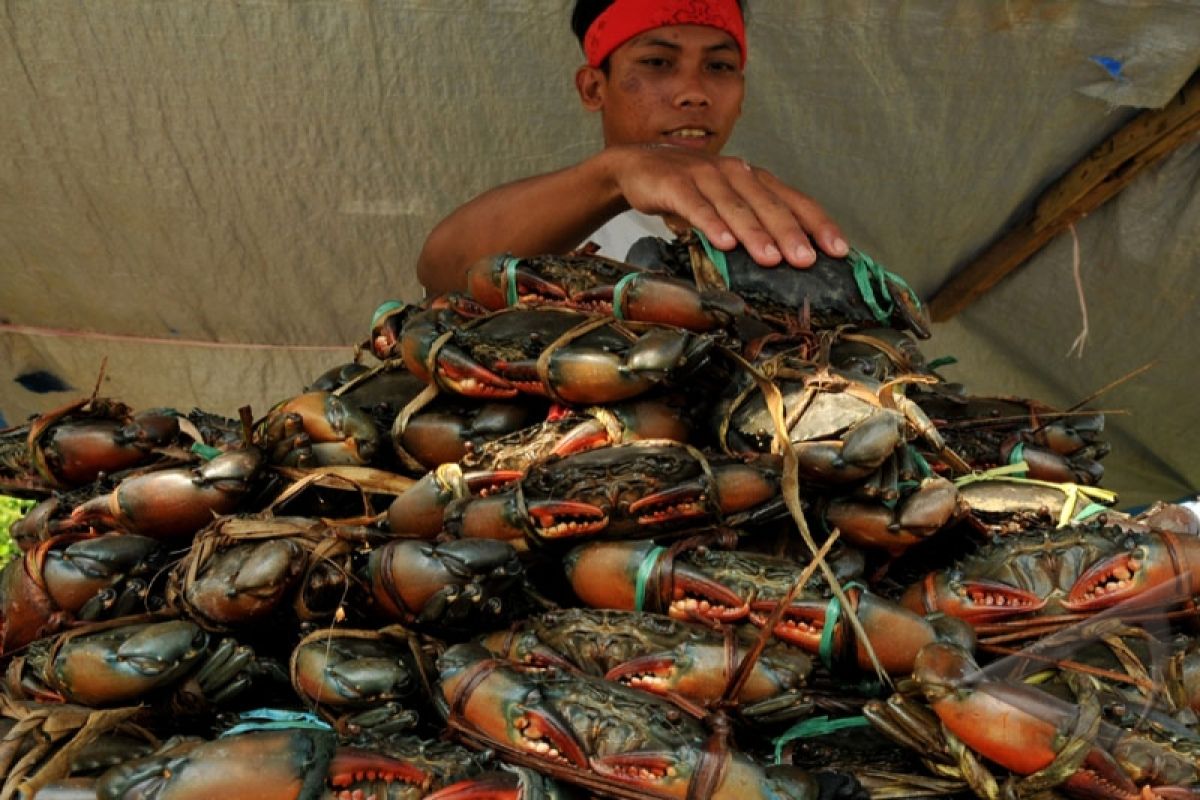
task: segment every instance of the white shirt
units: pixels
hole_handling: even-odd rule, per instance
[[[586,241],[593,242],[600,246],[599,254],[614,259],[624,261],[630,248],[637,240],[649,235],[671,241],[676,235],[670,230],[661,217],[645,214],[631,209],[614,217],[594,232]]]

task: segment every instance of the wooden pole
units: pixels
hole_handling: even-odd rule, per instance
[[[1164,108],[1141,113],[1108,138],[1041,195],[1031,216],[996,241],[976,259],[958,271],[933,295],[928,304],[932,321],[939,322],[949,320],[983,295],[1002,279],[1021,265],[1057,235],[1115,195],[1143,169],[1158,161],[1200,131],[1200,72],[1196,72]]]

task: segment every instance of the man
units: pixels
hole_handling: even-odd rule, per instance
[[[480,257],[505,252],[521,256],[568,251],[593,238],[607,255],[623,259],[626,247],[642,234],[671,235],[659,217],[676,230],[698,227],[718,249],[731,249],[741,242],[759,265],[808,267],[816,260],[811,240],[830,256],[843,257],[849,250],[838,228],[812,199],[789,187],[768,172],[741,159],[720,156],[742,111],[746,46],[740,0],[577,0],[571,24],[583,47],[587,63],[576,71],[575,84],[584,109],[600,113],[605,146],[598,154],[568,168],[497,187],[468,202],[438,224],[427,239],[418,262],[418,277],[431,294],[463,288],[466,269]]]

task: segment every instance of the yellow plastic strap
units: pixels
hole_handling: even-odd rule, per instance
[[[1087,500],[1094,504],[1103,504],[1109,507],[1116,502],[1118,496],[1115,492],[1097,487],[1081,485],[1073,483],[1059,483],[1019,477],[1014,474],[1027,472],[1028,464],[1023,461],[1007,465],[961,477],[954,481],[955,485],[960,488],[975,482],[991,480],[1046,487],[1061,491],[1066,498],[1056,527],[1061,528],[1071,524],[1076,515],[1075,510],[1082,499]],[[1093,511],[1088,516],[1098,513]]]

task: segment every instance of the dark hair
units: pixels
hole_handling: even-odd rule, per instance
[[[571,28],[581,45],[588,29],[596,18],[615,1],[613,0],[576,0],[571,19]],[[745,14],[745,0],[738,0],[739,9]]]

